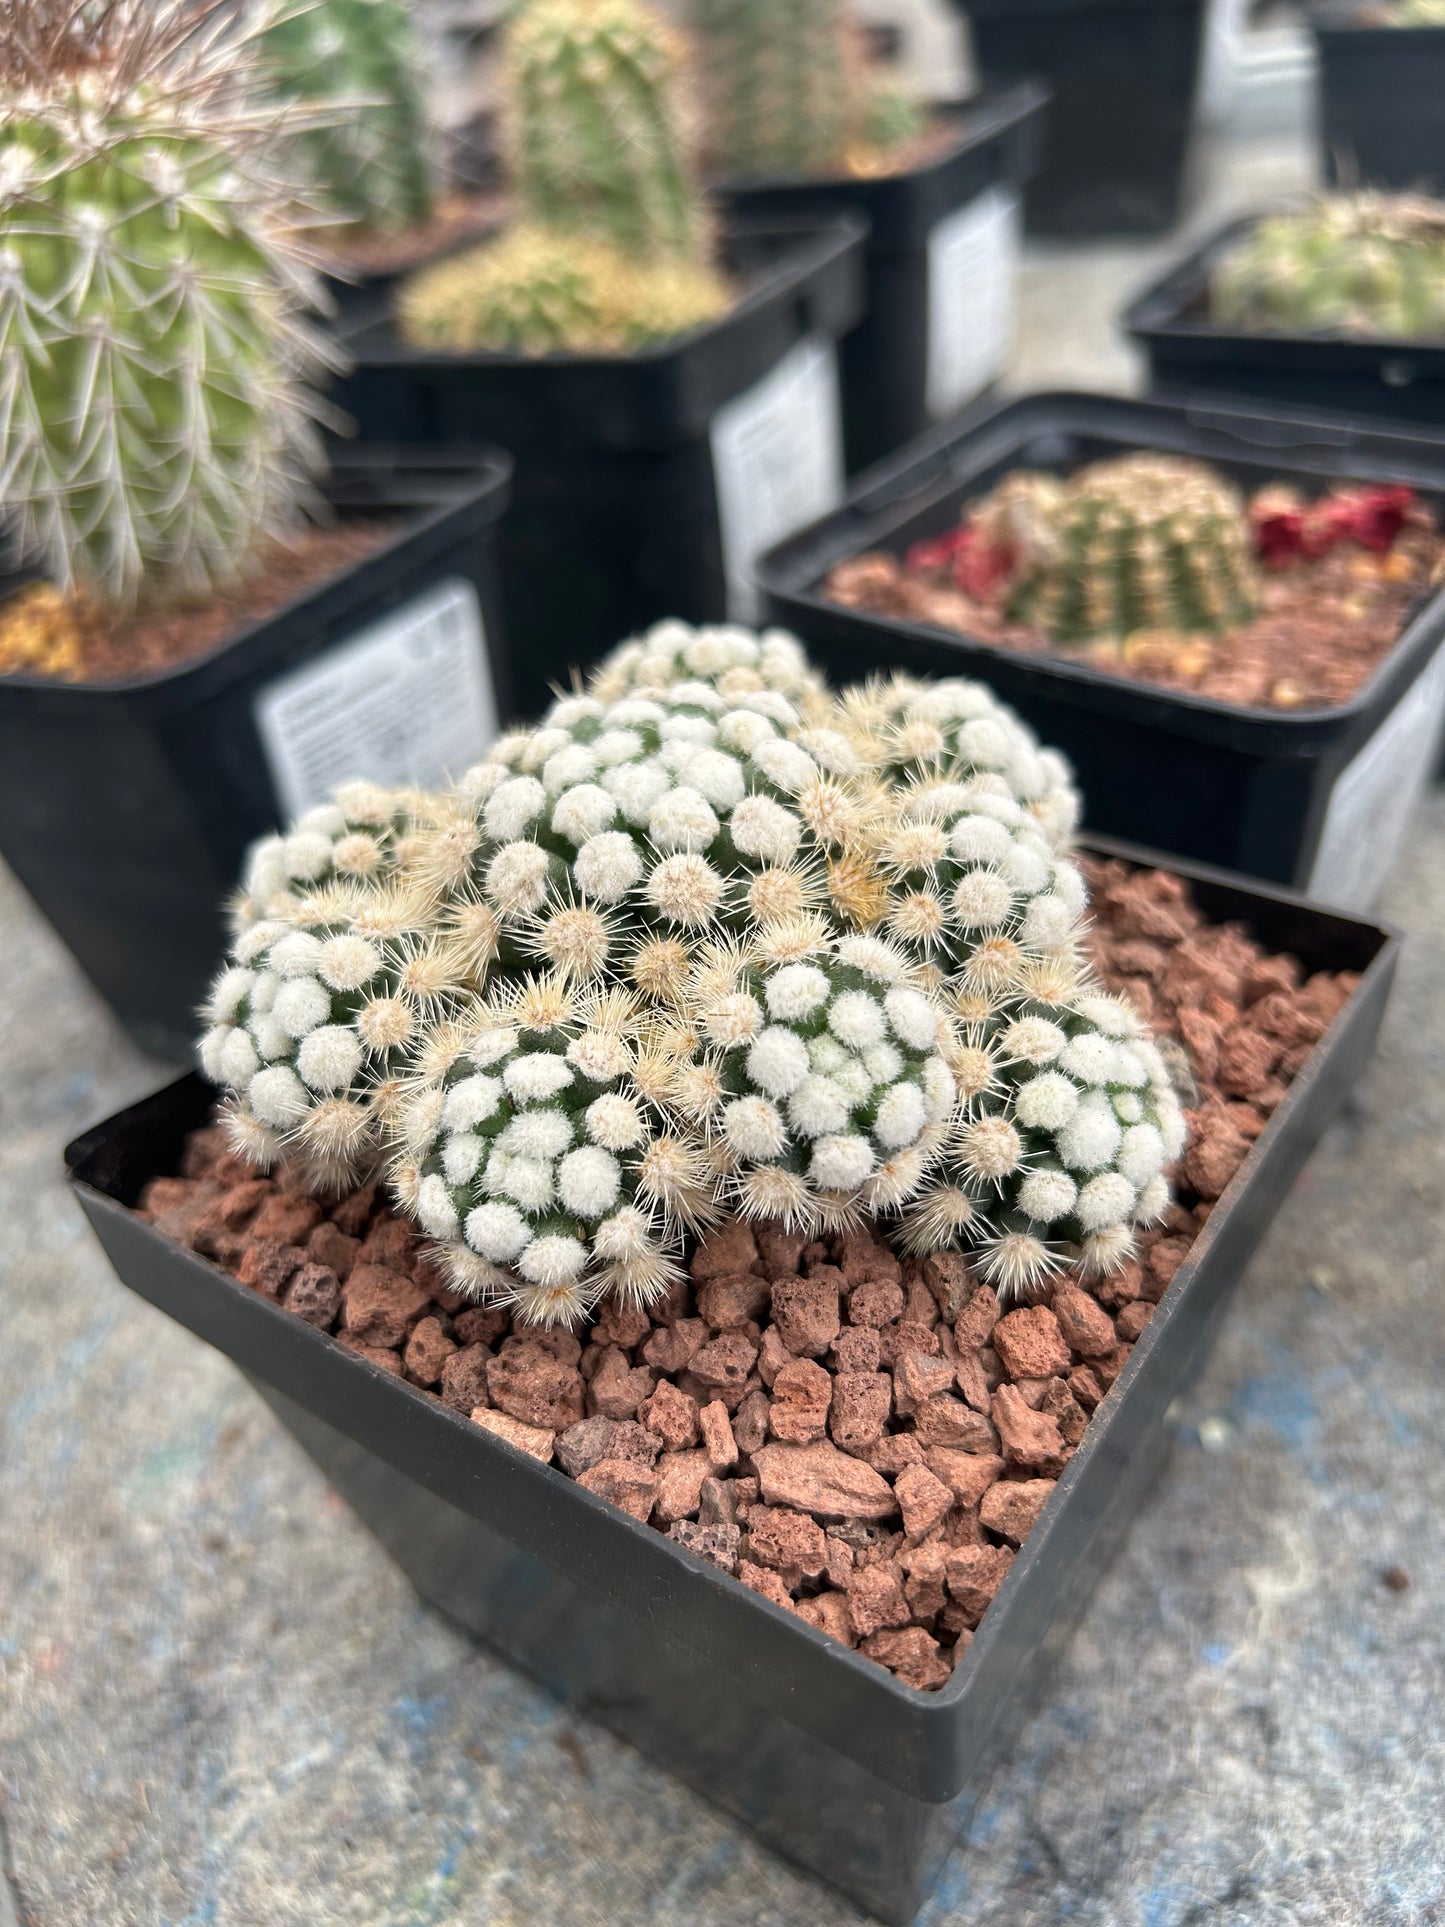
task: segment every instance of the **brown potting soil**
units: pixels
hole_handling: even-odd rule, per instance
[[[369,518],[309,529],[295,537],[265,545],[244,582],[203,601],[164,611],[143,610],[117,618],[43,583],[24,588],[0,604],[0,674],[40,675],[66,682],[120,682],[162,672],[207,655],[240,628],[272,616],[293,599],[369,556],[396,532],[392,522]]]
[[[822,593],[842,606],[942,628],[995,648],[1082,662],[1123,678],[1171,690],[1188,691],[1234,705],[1287,710],[1329,708],[1348,702],[1395,645],[1411,607],[1428,589],[1445,551],[1439,537],[1411,529],[1383,556],[1347,545],[1265,577],[1255,618],[1220,638],[1142,632],[1126,640],[1059,648],[1043,630],[1007,620],[999,608],[970,597],[952,583],[945,569],[909,568],[899,556],[874,551],[834,566]]]
[[[500,219],[506,208],[506,196],[495,194],[455,194],[440,201],[428,221],[396,232],[358,232],[341,236],[328,248],[328,268],[340,279],[398,273],[417,266],[454,245],[481,239]]]
[[[476,1307],[446,1287],[417,1233],[382,1204],[373,1181],[336,1203],[311,1196],[293,1170],[263,1178],[228,1149],[219,1124],[192,1134],[177,1175],[153,1178],[137,1208],[159,1228],[377,1365],[570,1477],[921,1690],[942,1686],[1220,1195],[1358,980],[1351,972],[1305,976],[1295,958],[1268,954],[1236,924],[1209,925],[1175,876],[1086,859],[1097,914],[1091,939],[1101,976],[1133,999],[1161,1036],[1174,1038],[1191,1130],[1171,1209],[1122,1272],[1106,1279],[1061,1276],[1043,1301],[1006,1309],[958,1253],[900,1259],[880,1226],[819,1240],[731,1220],[692,1251],[688,1278],[646,1312],[610,1302],[577,1334],[515,1325],[508,1310]]]

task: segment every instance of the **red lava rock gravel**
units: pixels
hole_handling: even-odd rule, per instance
[[[180,1176],[155,1177],[138,1207],[162,1231],[518,1450],[530,1454],[922,1691],[943,1685],[1217,1199],[1357,980],[1347,973],[1306,977],[1294,958],[1269,956],[1236,925],[1209,925],[1177,877],[1089,859],[1097,967],[1163,1035],[1173,1034],[1192,1127],[1174,1204],[1121,1274],[1105,1280],[1060,1279],[1047,1302],[1006,1309],[956,1252],[902,1260],[871,1227],[819,1241],[730,1221],[694,1250],[688,1279],[648,1313],[611,1303],[579,1334],[513,1329],[508,1311],[471,1305],[441,1283],[414,1231],[391,1215],[373,1184],[328,1205],[299,1195],[293,1174],[258,1179],[211,1125],[188,1140]]]

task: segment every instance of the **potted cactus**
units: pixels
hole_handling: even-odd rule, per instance
[[[502,553],[505,600],[521,673],[519,702],[540,708],[549,682],[669,607],[700,618],[747,605],[750,561],[760,546],[836,501],[842,480],[834,341],[857,318],[859,233],[837,226],[715,232],[697,185],[682,40],[643,0],[531,0],[506,26],[502,86],[513,215],[489,242],[412,276],[397,290],[390,315],[353,329],[346,339],[355,365],[339,396],[366,436],[425,443],[497,440],[514,454],[518,473]]]
[[[19,0],[0,25],[0,339],[4,339],[5,405],[0,412],[0,473],[15,565],[0,611],[0,848],[98,986],[145,1045],[179,1055],[215,932],[214,889],[254,834],[301,802],[336,754],[390,775],[434,776],[472,756],[495,724],[495,695],[480,606],[487,561],[468,547],[501,505],[499,469],[402,478],[385,450],[324,477],[319,429],[331,416],[312,385],[332,355],[306,312],[318,288],[288,137],[307,116],[266,103],[254,83],[267,9],[131,0],[79,11],[66,0]],[[462,632],[448,643],[458,724],[440,755],[417,731],[386,744],[341,644],[397,605],[401,616],[451,581]],[[294,726],[286,679],[310,662],[310,675],[340,677],[325,742]],[[422,663],[437,639],[425,620],[392,661],[391,717],[432,700]]]
[[[458,191],[447,183],[442,138],[431,117],[424,57],[411,8],[402,0],[287,0],[258,44],[266,86],[275,99],[297,103],[303,114],[320,104],[329,109],[324,124],[301,129],[297,135],[318,206],[331,224],[318,234],[334,296],[344,311],[372,299],[404,270],[475,237],[497,218],[496,197]]]
[[[1304,205],[1229,223],[1129,305],[1124,322],[1148,354],[1153,385],[1162,390],[1209,389],[1432,424],[1445,420],[1445,299],[1440,291],[1445,254],[1445,203],[1418,194],[1358,193],[1320,196]]]
[[[995,85],[1032,77],[1047,84],[1051,93],[1047,154],[1025,197],[1025,218],[1029,232],[1066,237],[1162,232],[1181,218],[1193,173],[1196,105],[1212,0],[957,0],[971,25],[976,58],[985,81]]]
[[[1187,1027],[1167,1060],[1129,998],[1106,991],[1082,953],[1088,888],[1069,836],[1079,803],[1065,766],[979,683],[892,678],[830,695],[790,637],[662,623],[443,794],[355,786],[253,855],[200,1050],[212,1087],[187,1078],[71,1147],[79,1195],[126,1282],[230,1353],[434,1601],[663,1759],[888,1921],[911,1917],[1020,1707],[1043,1682],[1044,1633],[1082,1599],[1158,1459],[1159,1426],[1228,1283],[1373,1038],[1394,958],[1383,933],[1223,885],[1093,861],[1104,970]],[[1138,920],[1148,918],[1169,965],[1140,993]],[[1186,1141],[1175,1078],[1188,1089],[1193,1134],[1173,1199],[1164,1172]],[[1202,972],[1225,1047],[1195,1025]],[[745,1765],[769,1759],[765,1802]]]
[[[1062,744],[1082,775],[1092,829],[1293,886],[1341,907],[1368,907],[1396,855],[1425,782],[1445,700],[1445,600],[1439,588],[1445,459],[1439,446],[1307,417],[1220,405],[1202,420],[1196,405],[1059,395],[1019,401],[926,443],[871,481],[866,496],[764,559],[760,572],[770,612],[803,633],[836,674],[884,661],[923,671],[964,664],[985,674],[1034,726]]]
[[[1419,192],[1445,192],[1445,158],[1440,149],[1437,106],[1445,76],[1445,11],[1437,0],[1316,0],[1308,16],[1319,62],[1321,159],[1324,178],[1333,184]]]
[[[929,109],[866,59],[848,0],[695,0],[688,16],[705,110],[704,156],[721,198],[742,214],[829,217],[851,209],[869,220],[864,316],[841,344],[845,446],[849,471],[870,465],[972,399],[998,377],[1011,347],[1015,274],[1021,235],[1020,194],[1042,155],[1045,92],[1030,82]]]

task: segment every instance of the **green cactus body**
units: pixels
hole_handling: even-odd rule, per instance
[[[1214,270],[1210,290],[1212,318],[1230,326],[1304,334],[1341,334],[1407,340],[1445,337],[1445,205],[1417,197],[1365,194],[1319,201],[1306,210],[1263,220]]]
[[[1445,0],[1398,0],[1397,8],[1389,24],[1407,28],[1445,26]]]
[[[1183,1126],[1159,1056],[1127,1008],[1096,990],[1076,957],[1086,891],[1066,848],[1078,807],[1066,768],[979,684],[896,680],[830,699],[791,638],[665,623],[614,653],[584,693],[559,699],[538,729],[509,737],[444,798],[354,788],[257,852],[233,962],[215,987],[202,1054],[207,1073],[228,1088],[235,1139],[258,1158],[293,1148],[338,1180],[388,1156],[395,1193],[435,1239],[458,1288],[510,1299],[538,1321],[571,1321],[607,1289],[643,1302],[667,1285],[683,1231],[731,1210],[820,1230],[849,1226],[865,1211],[902,1213],[904,1243],[920,1253],[962,1243],[1010,1294],[1040,1281],[1070,1252],[1105,1271],[1129,1255],[1133,1224],[1158,1218]]]
[[[262,46],[270,85],[280,98],[335,104],[335,124],[301,134],[307,164],[328,210],[361,228],[380,231],[399,229],[428,218],[435,200],[436,175],[419,48],[409,8],[403,0],[304,0],[269,27]]]
[[[320,462],[310,423],[315,405],[302,380],[324,354],[300,316],[314,285],[293,226],[292,184],[272,170],[277,124],[231,84],[228,62],[244,70],[245,45],[186,51],[187,9],[181,0],[157,0],[155,7],[110,9],[94,65],[22,89],[5,102],[0,157],[0,491],[19,524],[20,548],[58,584],[121,607],[198,595],[236,578],[258,539],[288,529],[307,494],[306,474]],[[0,73],[25,71],[9,38],[23,35],[24,19],[0,27]]]
[[[1039,627],[1062,646],[1153,631],[1172,633],[1221,632],[1251,616],[1256,586],[1246,509],[1239,493],[1202,464],[1166,456],[1135,454],[1091,464],[1065,483],[1028,474],[1011,477],[972,512],[971,526],[1012,554],[1015,576],[1005,605],[1010,619]]]
[[[409,280],[398,299],[398,321],[404,339],[417,348],[455,353],[512,352],[536,356],[560,352],[608,354],[623,353],[681,335],[713,318],[727,297],[718,276],[704,264],[669,256],[634,260],[605,242],[524,226],[508,232],[498,240],[437,263]]]
[[[690,22],[697,53],[701,93],[707,109],[709,164],[722,177],[821,176],[843,172],[857,123],[858,91],[846,0],[693,0]]]
[[[694,181],[680,103],[681,47],[670,27],[636,0],[527,0],[507,30],[504,82],[511,180],[525,219],[541,227],[607,241],[625,256],[702,258],[707,231]]]

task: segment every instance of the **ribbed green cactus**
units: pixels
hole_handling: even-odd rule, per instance
[[[13,0],[0,22],[0,495],[24,552],[57,582],[122,607],[203,592],[236,578],[257,539],[289,527],[319,459],[305,379],[324,353],[301,316],[314,288],[300,233],[281,115],[254,98],[254,38],[217,0],[118,0],[90,9],[60,0]]]
[[[848,0],[692,0],[690,15],[707,118],[707,148],[711,166],[723,177],[824,175],[841,171],[857,122],[857,74],[849,39],[850,25]]]
[[[695,182],[680,100],[682,49],[672,29],[638,0],[528,0],[508,25],[503,80],[509,165],[521,219],[500,237],[412,276],[399,295],[396,318],[404,339],[419,348],[453,352],[622,353],[683,333],[714,318],[728,305],[728,288],[710,261],[708,230]]]
[[[305,159],[327,210],[362,228],[380,231],[399,229],[429,217],[435,200],[436,172],[419,45],[407,0],[293,0],[265,36],[262,52],[269,83],[280,98],[335,104],[335,123],[301,135]]]
[[[1133,1224],[1156,1218],[1168,1200],[1161,1172],[1182,1146],[1181,1116],[1158,1055],[1129,1011],[1091,984],[1076,955],[1086,891],[1065,849],[1078,806],[1065,767],[979,684],[892,681],[830,699],[791,638],[667,622],[602,665],[589,691],[559,699],[538,729],[507,738],[445,798],[353,788],[257,855],[233,963],[216,985],[202,1054],[207,1073],[228,1088],[236,1141],[261,1160],[291,1148],[336,1182],[387,1156],[396,1195],[435,1240],[458,1288],[509,1298],[540,1322],[575,1319],[605,1289],[644,1301],[667,1285],[685,1231],[731,1210],[812,1230],[847,1226],[865,1212],[902,1212],[904,1242],[920,1252],[963,1243],[1007,1292],[1026,1290],[1072,1253],[1105,1270],[1129,1255]]]
[[[1176,634],[1222,631],[1252,614],[1256,587],[1246,507],[1240,493],[1202,462],[1154,454],[1132,454],[1088,465],[1067,481],[1031,471],[1012,475],[971,512],[970,528],[1009,560],[1011,585],[1006,606],[1010,618],[1037,626],[1062,645],[1156,630]]]
[[[638,0],[526,0],[507,29],[503,83],[510,177],[523,217],[537,226],[608,241],[625,255],[701,258],[707,238],[682,109],[683,47],[671,27]]]
[[[1214,320],[1233,326],[1301,334],[1341,334],[1406,340],[1445,338],[1445,204],[1415,196],[1363,193],[1317,200],[1309,208],[1259,221],[1246,240],[1219,263],[1210,281],[1211,310]]]

